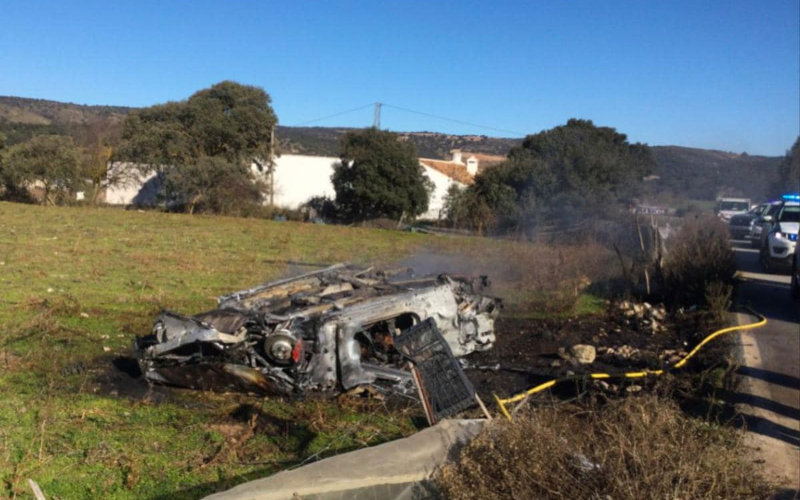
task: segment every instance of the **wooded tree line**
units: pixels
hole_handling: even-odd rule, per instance
[[[161,200],[171,208],[190,212],[241,213],[268,200],[270,171],[276,146],[273,133],[277,120],[268,94],[261,88],[226,81],[199,91],[183,101],[170,102],[132,111],[121,123],[98,122],[76,127],[71,135],[39,134],[28,141],[6,147],[0,135],[0,190],[5,199],[29,200],[29,186],[37,186],[42,203],[58,203],[73,199],[76,191],[85,191],[87,200],[96,201],[105,185],[125,182],[132,174],[158,172],[162,181]],[[566,227],[593,214],[624,209],[643,189],[642,178],[654,171],[654,159],[647,145],[629,143],[626,136],[609,127],[599,127],[587,120],[571,119],[564,125],[526,137],[520,146],[513,148],[504,162],[480,173],[467,189],[452,188],[446,199],[445,214],[448,225],[485,232],[527,235],[544,226]],[[414,144],[396,134],[375,129],[351,130],[342,138],[332,180],[337,198],[312,203],[327,216],[349,222],[375,218],[412,219],[426,211],[431,185],[419,164]],[[798,183],[799,139],[782,162],[780,185],[792,187]],[[115,160],[120,167],[109,170],[108,165]]]

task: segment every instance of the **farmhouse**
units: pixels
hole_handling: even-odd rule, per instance
[[[285,154],[275,158],[274,177],[272,181],[274,205],[294,209],[305,203],[311,198],[317,196],[335,197],[335,193],[331,180],[334,165],[341,160],[336,157]],[[492,157],[485,155],[472,154],[464,161],[461,150],[453,150],[451,160],[420,158],[420,163],[434,187],[430,197],[428,210],[420,218],[437,220],[443,216],[444,200],[448,190],[453,185],[463,188],[472,183],[475,176],[479,170],[481,160],[486,159],[488,163],[496,163],[499,157]],[[109,179],[114,178],[121,170],[132,172],[123,179],[108,186],[105,195],[106,203],[116,205],[132,205],[151,206],[157,203],[156,195],[160,186],[160,179],[156,173],[140,173],[128,163],[113,163],[109,169]],[[256,175],[262,176],[266,175],[253,164],[253,170]]]

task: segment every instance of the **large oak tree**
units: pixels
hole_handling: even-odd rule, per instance
[[[131,113],[124,121],[121,144],[114,159],[136,163],[138,169],[160,170],[164,177],[165,194],[170,202],[183,205],[190,212],[200,209],[215,211],[228,211],[235,205],[259,202],[263,195],[252,176],[251,165],[254,160],[271,169],[272,133],[277,121],[269,96],[263,89],[230,81],[225,81],[197,92],[184,101],[156,105]]]

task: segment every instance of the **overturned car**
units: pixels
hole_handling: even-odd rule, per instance
[[[327,268],[219,297],[216,309],[189,317],[165,311],[157,318],[151,334],[135,339],[134,346],[142,374],[151,382],[202,389],[237,390],[267,394],[291,395],[312,392],[335,394],[362,386],[370,386],[378,391],[411,394],[415,389],[408,367],[408,359],[394,347],[394,339],[430,318],[455,357],[492,348],[494,341],[494,321],[499,311],[501,301],[482,293],[489,281],[484,277],[475,279],[446,275],[414,278],[410,270],[380,271],[338,264]]]

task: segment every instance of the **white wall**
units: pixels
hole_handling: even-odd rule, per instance
[[[304,203],[314,196],[327,196],[332,199],[336,196],[330,179],[333,172],[333,164],[338,162],[340,158],[332,157],[326,157],[284,154],[275,159],[275,177],[274,181],[275,195],[275,204],[282,207],[295,208]]]
[[[274,199],[277,206],[295,208],[304,203],[314,196],[327,196],[334,200],[335,193],[331,180],[334,165],[340,158],[285,154],[275,159],[275,177],[274,181],[275,193]],[[134,175],[122,184],[108,187],[106,191],[106,203],[118,205],[129,205],[135,203],[146,205],[155,203],[156,173],[144,175]],[[423,219],[439,219],[449,185],[456,184],[463,189],[464,185],[429,167],[422,165],[425,173],[434,185],[434,190],[431,194],[428,211],[421,215]],[[110,168],[119,168],[120,164],[115,164]]]
[[[124,169],[125,173],[119,181],[113,185],[106,187],[105,196],[105,202],[114,205],[130,205],[136,203],[142,205],[155,205],[156,201],[156,193],[158,189],[155,172],[151,172],[143,174],[129,163],[122,162],[112,163],[109,169],[109,177],[117,177],[116,169]]]
[[[419,217],[425,219],[438,219],[445,215],[441,213],[444,206],[444,199],[450,186],[454,184],[463,189],[465,185],[454,180],[440,172],[423,164],[424,171],[427,176],[433,183],[435,187],[430,196],[428,210]]]

